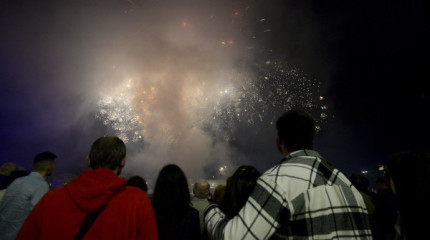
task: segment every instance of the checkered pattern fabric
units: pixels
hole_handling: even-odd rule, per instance
[[[329,166],[320,156],[317,152],[310,150],[301,150],[292,153],[280,163],[262,175],[258,180],[253,192],[245,205],[233,219],[228,219],[216,205],[209,206],[205,212],[205,221],[210,237],[217,240],[222,239],[228,240],[251,239],[372,239],[366,206],[360,194],[343,174],[336,169]]]

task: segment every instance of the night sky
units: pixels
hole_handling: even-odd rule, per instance
[[[131,95],[136,96],[130,105],[137,109],[143,123],[137,124],[133,117],[124,122],[128,131],[140,138],[126,142],[129,152],[125,175],[137,174],[154,177],[164,163],[175,162],[191,177],[227,176],[229,172],[218,172],[220,166],[236,167],[242,164],[252,164],[264,171],[282,159],[275,146],[275,128],[270,123],[286,109],[294,106],[306,108],[316,117],[321,128],[316,137],[314,149],[347,174],[364,170],[373,171],[393,153],[409,149],[429,152],[429,125],[430,95],[427,87],[429,42],[429,16],[424,1],[361,1],[357,2],[333,1],[173,1],[13,1],[0,2],[0,107],[0,163],[13,161],[30,170],[34,155],[43,151],[52,151],[59,156],[54,174],[78,173],[85,168],[84,161],[91,143],[101,135],[120,133],[113,128],[115,120],[106,123],[107,115],[116,111],[112,105],[99,105],[117,93],[119,79],[131,77]],[[289,92],[276,98],[270,94],[280,88]],[[214,88],[222,90],[211,96]],[[136,98],[147,104],[136,104]],[[195,89],[203,90],[201,97]],[[264,112],[263,118],[254,117]],[[256,110],[243,111],[254,106]]]

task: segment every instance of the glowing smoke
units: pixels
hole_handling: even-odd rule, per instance
[[[10,66],[20,66],[18,62],[28,62],[26,69],[30,77],[38,76],[33,85],[29,84],[26,75],[13,83],[41,93],[31,100],[49,110],[37,111],[37,116],[48,116],[55,121],[41,119],[41,129],[52,129],[52,140],[65,152],[63,156],[72,158],[71,149],[79,149],[79,157],[83,160],[90,143],[102,132],[87,118],[96,119],[98,125],[106,126],[102,134],[116,134],[126,141],[130,153],[124,174],[137,174],[154,177],[163,164],[173,162],[181,166],[190,177],[213,176],[212,171],[225,175],[234,170],[236,165],[247,161],[239,142],[256,138],[255,143],[263,148],[274,143],[268,143],[271,139],[258,139],[256,132],[274,128],[273,123],[282,112],[294,106],[316,111],[324,119],[326,110],[324,100],[320,98],[319,83],[286,61],[282,54],[272,50],[272,42],[279,31],[288,30],[294,23],[275,22],[278,17],[285,14],[285,2],[275,0],[269,4],[265,1],[112,1],[84,2],[48,1],[43,4],[30,3],[4,8],[8,12],[10,28],[3,36],[13,36],[5,40],[12,51],[6,55]],[[56,141],[57,136],[72,131],[73,140]],[[68,171],[80,159],[70,159],[63,171]],[[310,35],[296,33],[290,37],[297,41]],[[313,31],[312,26],[304,26],[305,31]],[[19,70],[12,70],[19,76],[24,74]],[[310,53],[300,52],[305,57]]]
[[[318,82],[309,79],[298,69],[275,59],[259,59],[254,49],[267,50],[259,43],[254,41],[256,33],[250,35],[237,30],[238,26],[242,29],[252,29],[253,24],[264,23],[265,19],[256,19],[246,15],[253,10],[249,5],[239,11],[226,7],[213,11],[210,6],[194,2],[194,6],[179,7],[176,12],[168,11],[170,16],[166,17],[165,9],[158,9],[158,14],[151,14],[149,19],[144,16],[148,9],[132,5],[124,14],[136,16],[140,23],[138,28],[128,33],[121,40],[122,44],[120,48],[111,50],[113,62],[109,75],[100,81],[112,83],[101,91],[96,117],[106,125],[110,127],[126,142],[145,142],[144,146],[136,158],[127,163],[131,169],[147,165],[154,167],[173,162],[179,164],[192,176],[202,176],[204,166],[215,162],[220,166],[236,164],[230,160],[240,157],[231,146],[230,141],[234,138],[235,128],[238,124],[244,124],[251,127],[256,124],[273,124],[278,114],[292,106],[300,106],[310,109],[319,108]],[[271,29],[264,29],[263,34],[269,33]],[[154,34],[153,25],[158,26]],[[123,59],[114,57],[122,54]],[[153,15],[165,16],[159,18]]]

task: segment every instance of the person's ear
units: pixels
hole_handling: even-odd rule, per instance
[[[86,159],[86,164],[88,168],[91,168],[91,161],[88,155]]]
[[[120,168],[123,168],[125,165],[126,161],[126,157],[125,157],[121,160],[120,164]]]

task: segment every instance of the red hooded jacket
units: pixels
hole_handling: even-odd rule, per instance
[[[158,235],[155,217],[151,203],[145,192],[137,188],[126,186],[126,180],[118,177],[111,171],[106,169],[98,169],[94,170],[86,170],[79,176],[64,187],[61,187],[49,192],[40,200],[28,217],[21,229],[17,239],[61,239],[65,240],[74,238],[87,215],[98,211],[106,205],[105,209],[101,213],[86,234],[83,239],[137,239],[158,240]]]

